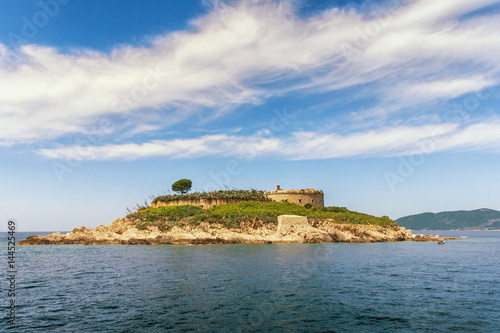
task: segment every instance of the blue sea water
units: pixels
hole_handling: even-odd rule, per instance
[[[177,245],[156,246],[112,245],[88,246],[70,245],[16,246],[16,326],[7,324],[7,281],[3,277],[1,303],[3,311],[0,331],[27,332],[314,332],[500,332],[500,296],[499,279],[500,232],[442,232],[426,231],[426,233],[456,236],[469,235],[467,240],[449,241],[445,244],[408,242],[357,244],[334,243],[320,244],[214,245],[197,246]],[[2,233],[2,246],[6,263],[6,233]],[[17,233],[17,238],[22,239],[34,233]]]

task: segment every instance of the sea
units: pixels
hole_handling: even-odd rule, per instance
[[[0,300],[3,313],[0,332],[15,332],[500,332],[500,231],[423,231],[422,233],[445,236],[470,236],[465,240],[448,241],[444,244],[410,242],[297,244],[169,245],[148,246],[138,245],[100,245],[96,246],[66,245],[15,246],[15,297],[10,297],[8,291],[12,286],[7,269],[7,233],[1,233],[4,265]],[[11,298],[15,300],[15,321],[9,321]],[[18,241],[34,234],[48,234],[17,232]]]

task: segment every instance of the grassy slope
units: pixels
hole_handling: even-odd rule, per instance
[[[149,226],[157,226],[162,230],[166,231],[171,229],[175,225],[183,226],[188,224],[196,225],[202,222],[217,223],[223,224],[227,227],[238,228],[241,222],[258,220],[264,223],[277,222],[278,215],[299,215],[306,216],[311,219],[331,219],[333,223],[364,224],[371,224],[384,226],[395,225],[397,224],[387,217],[377,217],[348,210],[342,207],[332,207],[307,209],[300,205],[286,202],[280,202],[270,201],[266,202],[248,201],[232,205],[228,204],[220,205],[204,210],[200,207],[188,205],[180,206],[166,206],[155,208],[147,208],[127,216],[131,218],[138,219],[137,227],[143,229]]]

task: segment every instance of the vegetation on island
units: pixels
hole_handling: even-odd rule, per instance
[[[349,210],[344,207],[333,207],[307,208],[297,204],[286,202],[267,201],[263,202],[255,201],[243,201],[236,204],[224,204],[206,209],[194,205],[168,206],[142,209],[126,216],[136,221],[136,228],[145,229],[149,226],[156,226],[163,231],[168,231],[175,226],[199,225],[203,222],[212,223],[219,223],[228,228],[240,228],[244,222],[276,223],[278,215],[301,215],[313,220],[326,220],[332,223],[357,224],[388,226],[396,226],[397,224],[386,216],[378,217]]]
[[[220,191],[206,192],[194,192],[185,194],[175,195],[165,195],[156,197],[152,202],[154,203],[159,202],[167,202],[181,200],[197,200],[201,199],[208,200],[214,199],[251,200],[260,200],[264,201],[267,200],[265,196],[263,191],[251,190],[218,190]]]

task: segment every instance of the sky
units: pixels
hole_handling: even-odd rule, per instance
[[[7,230],[7,219],[16,219],[19,231],[68,231],[81,226],[94,227],[127,215],[127,207],[150,202],[152,197],[171,192],[171,184],[184,177],[193,180],[193,190],[244,189],[273,190],[276,183],[285,189],[313,188],[325,191],[325,204],[394,219],[411,214],[485,208],[500,210],[500,65],[500,0],[392,0],[388,1],[258,0],[174,0],[170,1],[94,0],[0,0],[0,217],[0,231]]]

